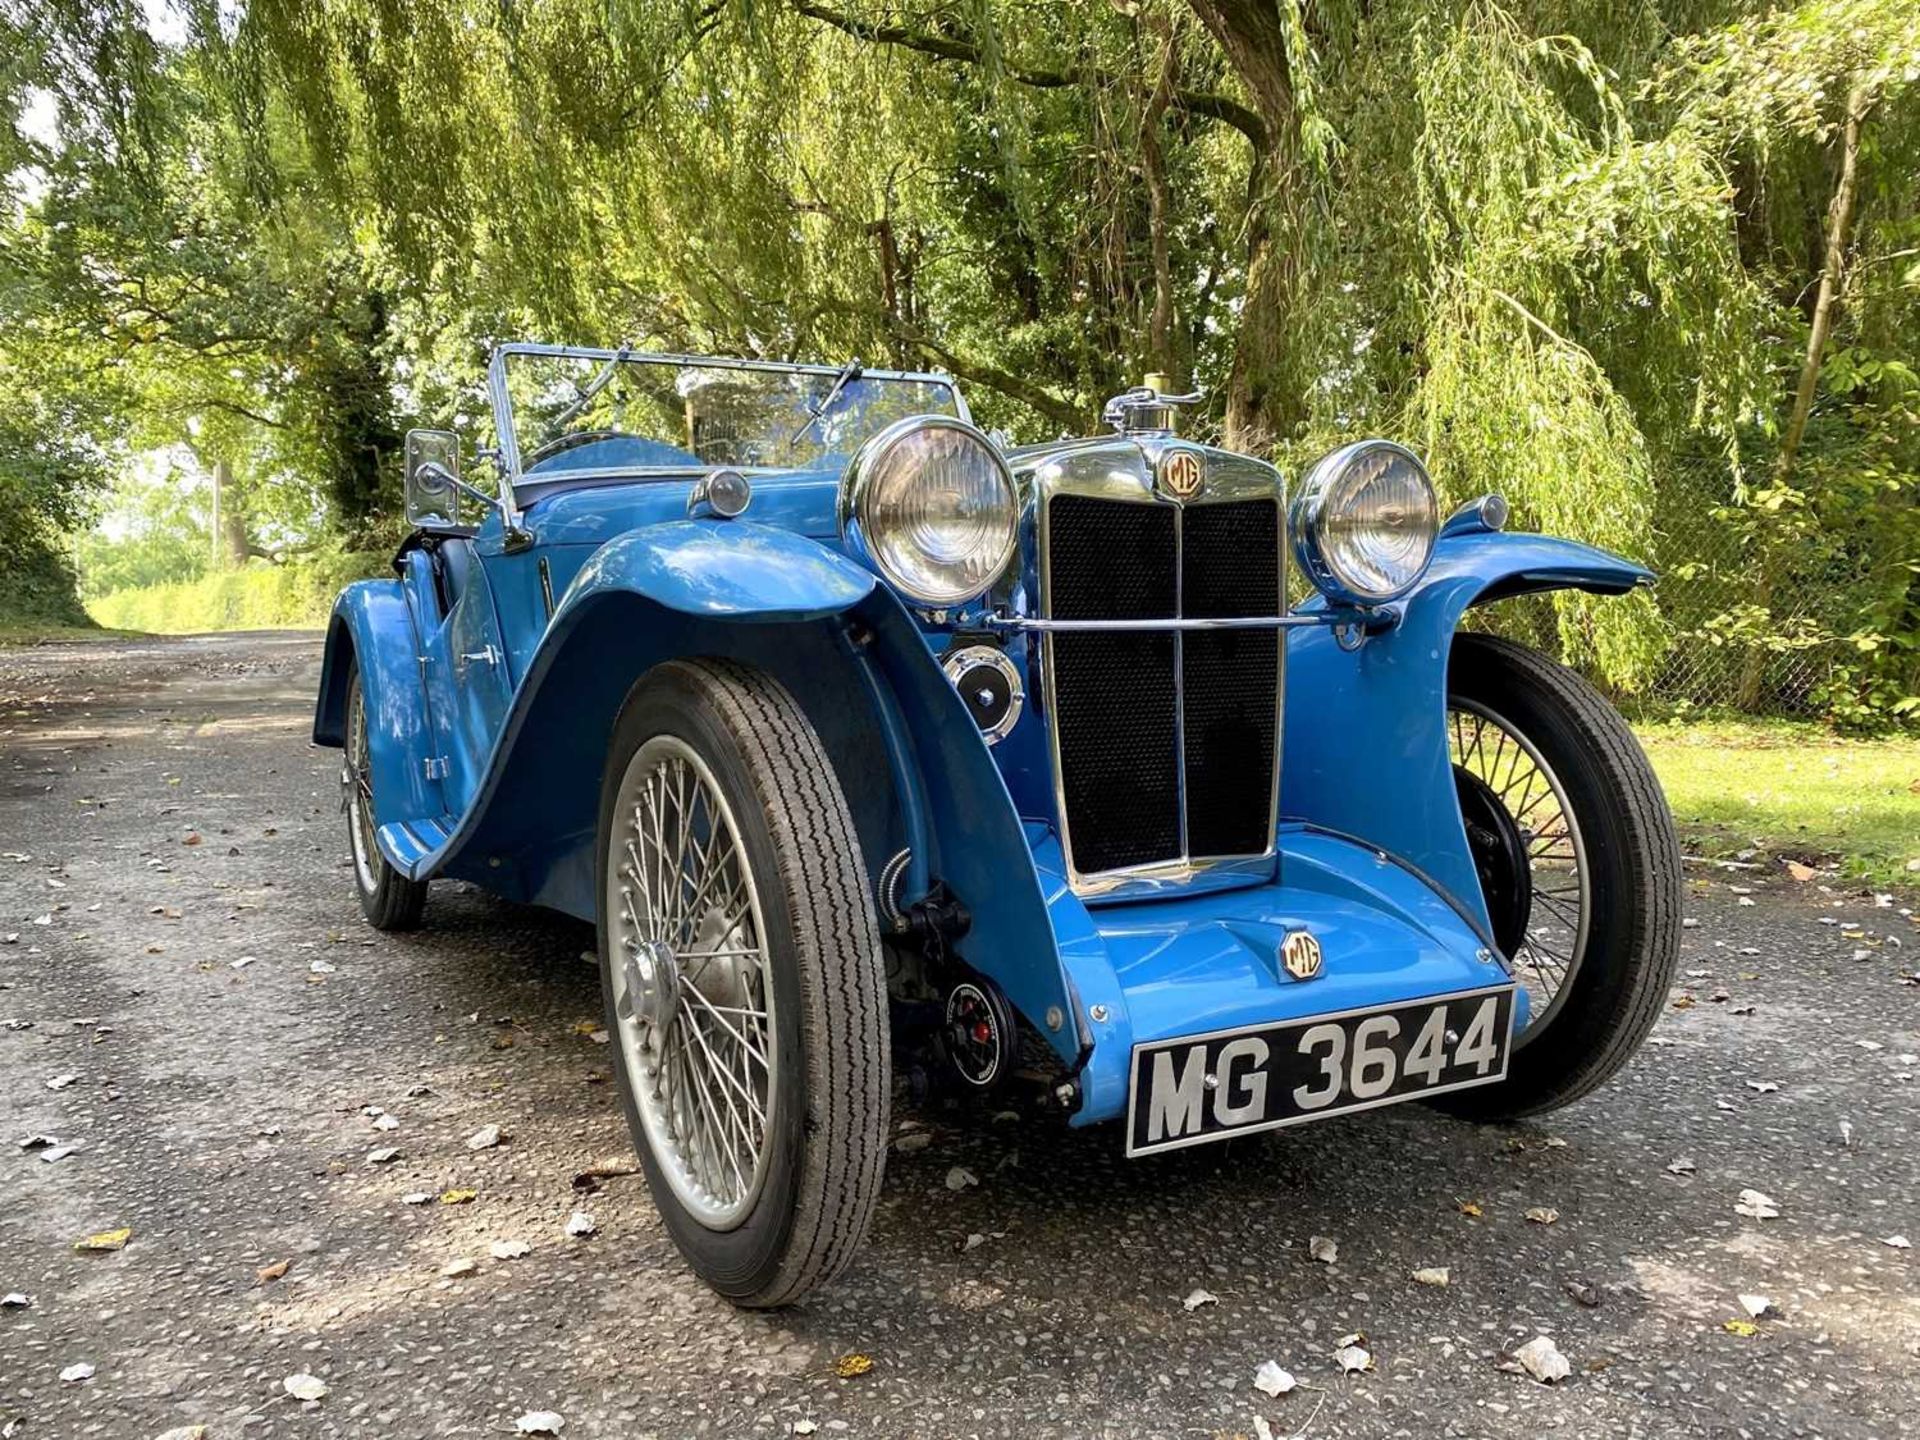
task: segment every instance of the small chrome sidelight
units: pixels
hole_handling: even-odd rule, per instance
[[[996,743],[1010,733],[1021,716],[1024,702],[1024,687],[1018,666],[1002,651],[990,645],[969,645],[949,651],[941,665],[989,746]]]
[[[723,467],[713,470],[696,482],[688,497],[687,512],[690,517],[709,516],[730,519],[743,514],[751,502],[752,489],[747,477],[737,470]]]
[[[1498,493],[1490,493],[1468,501],[1450,514],[1442,525],[1439,533],[1443,537],[1466,534],[1497,532],[1503,530],[1510,516],[1510,507],[1505,497]]]

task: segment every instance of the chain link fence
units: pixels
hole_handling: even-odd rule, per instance
[[[1865,658],[1850,637],[1860,628],[1887,567],[1870,535],[1829,531],[1804,514],[1787,523],[1736,504],[1725,467],[1703,464],[1670,473],[1661,483],[1653,533],[1634,557],[1649,556],[1659,573],[1657,600],[1664,648],[1650,682],[1634,693],[1624,693],[1586,665],[1581,667],[1629,713],[1648,718],[1699,712],[1737,713],[1751,716],[1835,720],[1848,706],[1847,696],[1859,687]],[[1500,632],[1565,659],[1551,597],[1520,597],[1469,615],[1466,625]]]
[[[1794,563],[1791,553],[1768,562],[1741,528],[1718,513],[1732,506],[1731,483],[1725,468],[1701,466],[1677,469],[1662,482],[1657,520],[1658,603],[1670,631],[1670,643],[1656,679],[1640,701],[1650,708],[1724,709],[1759,715],[1810,717],[1822,714],[1821,692],[1852,651],[1838,625],[1847,597],[1840,577]]]

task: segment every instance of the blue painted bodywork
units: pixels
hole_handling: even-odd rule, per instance
[[[1093,1025],[1094,1049],[1081,1079],[1087,1096],[1076,1124],[1124,1114],[1131,1047],[1138,1043],[1411,1000],[1500,983],[1507,969],[1453,905],[1413,872],[1366,845],[1294,822],[1281,826],[1279,882],[1176,899],[1086,909],[1075,900],[1064,878],[1059,847],[1050,834],[1035,838],[1035,854],[1048,891],[1062,955],[1082,1000],[1104,1013]],[[1327,958],[1324,975],[1310,982],[1293,981],[1278,965],[1278,951],[1289,929],[1314,932]],[[1525,1025],[1526,994],[1520,992],[1515,1026]]]
[[[464,877],[508,897],[595,920],[593,837],[608,733],[631,686],[657,663],[683,656],[729,656],[767,669],[791,689],[817,728],[847,792],[869,872],[903,848],[914,851],[905,901],[938,881],[964,904],[972,924],[953,947],[970,966],[995,980],[1081,1086],[1077,1125],[1124,1113],[1130,1050],[1137,1043],[1479,988],[1504,977],[1466,843],[1446,749],[1446,670],[1453,634],[1468,607],[1512,594],[1567,586],[1618,594],[1651,578],[1642,567],[1570,541],[1457,527],[1442,537],[1423,583],[1370,624],[1365,645],[1343,650],[1328,627],[1287,630],[1277,869],[1248,883],[1117,903],[1080,896],[1067,884],[1056,824],[1044,717],[1031,704],[1010,736],[990,750],[938,665],[956,620],[914,613],[840,541],[838,468],[755,473],[751,507],[738,520],[686,519],[693,476],[564,477],[564,459],[607,447],[589,444],[525,473],[516,536],[494,514],[474,533],[442,535],[402,551],[394,577],[349,585],[333,610],[314,729],[316,743],[341,744],[348,665],[358,662],[367,701],[380,850],[404,875]],[[1327,958],[1321,978],[1295,982],[1275,962],[1289,928],[1313,930]],[[1006,647],[1038,696],[1037,650],[1016,634]]]
[[[1515,595],[1567,587],[1618,595],[1652,579],[1649,570],[1589,546],[1537,535],[1482,532],[1441,537],[1424,581],[1383,618],[1390,622],[1353,653],[1341,649],[1328,628],[1289,633],[1280,808],[1282,816],[1305,819],[1377,846],[1417,869],[1485,926],[1486,914],[1454,792],[1446,734],[1446,668],[1453,635],[1470,606]],[[1299,608],[1316,613],[1325,607],[1317,596]]]

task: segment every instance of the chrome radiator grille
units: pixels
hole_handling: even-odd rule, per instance
[[[1272,844],[1272,800],[1277,761],[1281,639],[1272,629],[1055,631],[1047,637],[1065,844],[1071,870],[1080,877],[1266,853]],[[1213,619],[1280,614],[1283,607],[1278,496],[1186,505],[1055,492],[1047,498],[1045,600],[1051,620]]]

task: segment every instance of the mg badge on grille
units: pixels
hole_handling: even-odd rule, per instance
[[[1204,465],[1202,456],[1194,450],[1183,448],[1171,448],[1163,454],[1158,467],[1158,478],[1163,489],[1175,499],[1186,501],[1198,494],[1204,484]]]
[[[1296,980],[1309,980],[1321,973],[1323,960],[1322,951],[1318,941],[1309,931],[1295,929],[1286,936],[1281,951],[1284,968]]]

